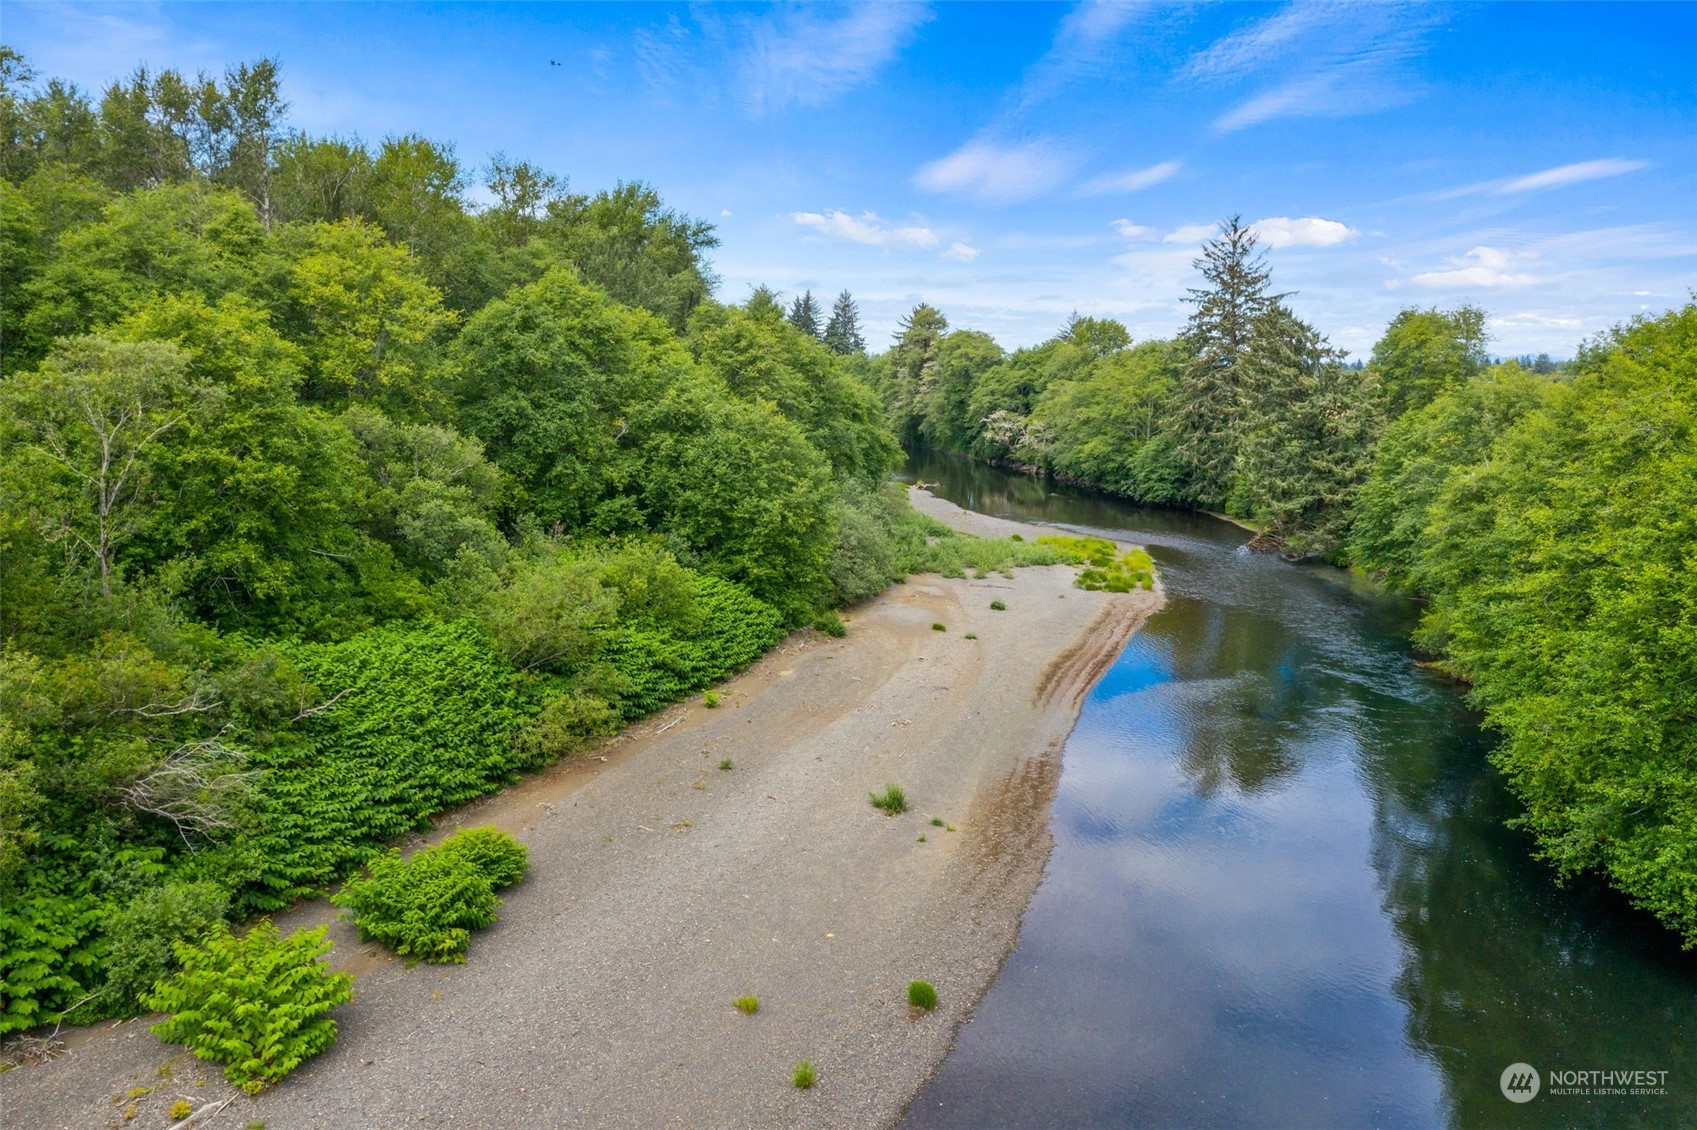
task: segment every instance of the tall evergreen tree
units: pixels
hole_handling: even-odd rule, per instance
[[[816,338],[821,338],[821,330],[818,307],[811,295],[811,291],[807,290],[793,301],[788,316],[789,323],[797,329]]]
[[[1227,498],[1236,461],[1241,365],[1259,321],[1280,296],[1267,294],[1270,273],[1254,232],[1235,215],[1222,223],[1220,234],[1204,245],[1202,255],[1193,262],[1209,286],[1190,289],[1186,300],[1196,307],[1181,338],[1188,355],[1180,380],[1178,431],[1180,456],[1196,477],[1203,500],[1217,502]]]
[[[860,327],[857,307],[849,291],[843,290],[835,301],[832,313],[823,333],[824,344],[833,352],[840,354],[864,353],[865,345]]]
[[[927,407],[932,401],[940,380],[939,361],[940,346],[948,328],[947,318],[935,308],[921,302],[900,324],[893,347],[887,352],[883,391],[888,421],[902,443],[907,446],[919,442],[921,425]]]

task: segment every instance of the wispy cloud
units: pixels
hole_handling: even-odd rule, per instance
[[[1206,223],[1183,225],[1171,231],[1162,237],[1162,242],[1172,244],[1198,244],[1218,233],[1219,224]]]
[[[1537,276],[1508,270],[1516,255],[1505,249],[1478,245],[1462,256],[1450,259],[1450,269],[1416,274],[1411,281],[1416,285],[1436,289],[1516,287],[1530,285],[1541,281]]]
[[[915,176],[914,184],[926,191],[964,195],[989,203],[1011,203],[1030,199],[1052,190],[1068,177],[1076,163],[1072,155],[1046,139],[1004,146],[981,140],[968,142],[953,153],[924,165]]]
[[[1055,96],[1071,84],[1109,72],[1114,66],[1114,50],[1122,34],[1149,5],[1133,0],[1084,0],[1063,17],[1047,52],[1027,70],[1020,86],[1014,112],[1022,113]]]
[[[1260,242],[1271,248],[1300,247],[1331,247],[1353,240],[1361,233],[1341,222],[1317,217],[1292,218],[1284,217],[1270,217],[1255,222],[1251,226]]]
[[[1401,65],[1421,53],[1425,34],[1440,18],[1435,11],[1396,4],[1293,4],[1220,39],[1194,55],[1178,74],[1184,79],[1219,86],[1254,84],[1262,87],[1217,117],[1212,126],[1216,133],[1229,133],[1280,118],[1346,116],[1374,111],[1410,101],[1416,94]]]
[[[834,210],[826,213],[798,212],[791,215],[795,222],[822,235],[888,250],[901,247],[928,248],[936,247],[940,241],[935,231],[925,226],[893,226],[880,219],[875,213],[868,211],[856,217],[844,212]],[[954,247],[966,247],[964,243]]]
[[[1183,162],[1176,160],[1170,160],[1142,169],[1106,174],[1093,178],[1079,188],[1080,195],[1097,195],[1136,192],[1146,189],[1170,179],[1183,169]]]
[[[949,248],[942,253],[941,258],[969,263],[979,257],[980,250],[964,241],[958,241],[951,244]]]
[[[1150,238],[1156,234],[1155,229],[1151,227],[1136,224],[1126,218],[1113,221],[1111,225],[1118,234],[1127,239],[1138,240]]]
[[[1490,180],[1466,185],[1437,194],[1436,199],[1447,199],[1480,194],[1513,195],[1563,187],[1584,182],[1621,176],[1649,167],[1650,161],[1638,159],[1605,158],[1559,166],[1514,178]]]
[[[828,14],[826,9],[803,6],[751,25],[738,67],[744,100],[755,113],[767,113],[792,105],[819,106],[868,81],[911,40],[916,29],[933,16],[927,5],[915,3],[879,3],[857,5]]]

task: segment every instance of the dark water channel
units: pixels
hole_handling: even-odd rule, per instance
[[[1089,696],[1068,745],[1052,822],[1056,847],[1013,954],[938,1074],[910,1107],[905,1127],[1697,1127],[1697,955],[1602,888],[1558,888],[1520,834],[1503,827],[1515,806],[1485,760],[1491,744],[1453,686],[1412,664],[1407,637],[1418,607],[1376,594],[1338,570],[1298,567],[1241,551],[1242,531],[1207,517],[1153,510],[956,460],[920,455],[910,469],[958,505],[1000,516],[1060,523],[1149,545],[1170,597]],[[1503,1070],[1518,1061],[1546,1071],[1664,1070],[1664,1095],[1541,1094],[1517,1105],[1499,1089]]]

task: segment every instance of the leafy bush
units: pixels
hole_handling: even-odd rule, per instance
[[[125,1013],[134,1011],[143,996],[176,967],[172,944],[177,941],[196,942],[223,919],[229,904],[228,893],[210,882],[178,882],[146,890],[107,918],[105,929],[108,949],[104,962],[107,975],[107,989],[114,997],[103,1005]]]
[[[488,876],[467,856],[435,849],[423,849],[404,862],[395,849],[370,861],[367,875],[349,880],[331,901],[349,910],[362,940],[376,939],[413,962],[463,963],[472,930],[493,924],[500,901]]]
[[[718,707],[720,700],[720,696],[718,692],[712,690],[704,691],[703,698],[703,705],[710,710]]]
[[[1006,606],[1005,602],[999,599],[995,599],[991,601],[989,606],[991,610],[1002,611],[1006,610]]]
[[[914,980],[909,983],[907,991],[907,997],[909,1005],[929,1011],[936,1009],[938,1000],[936,989],[928,982],[921,980]]]
[[[514,884],[523,878],[528,869],[528,849],[507,833],[490,826],[461,829],[447,837],[432,851],[459,857],[469,862],[488,878],[493,888],[498,889]]]
[[[874,792],[869,794],[871,805],[882,810],[888,815],[895,815],[907,810],[907,802],[904,789],[897,783],[891,782],[886,785],[885,791],[881,794]]]
[[[164,1040],[186,1044],[198,1058],[224,1063],[228,1081],[252,1094],[280,1080],[307,1058],[326,1049],[335,1041],[336,1023],[327,1013],[352,997],[353,976],[331,971],[320,959],[331,947],[323,927],[282,938],[269,920],[263,920],[240,938],[219,922],[201,944],[178,942],[174,949],[181,969],[142,998],[147,1007],[172,1014],[169,1019],[153,1026],[152,1031]]]
[[[735,584],[714,577],[698,576],[695,580],[701,617],[699,627],[685,633],[666,626],[620,625],[612,630],[599,658],[609,669],[618,707],[626,719],[640,718],[742,669],[785,635],[780,613]]]
[[[103,912],[99,900],[59,895],[38,891],[0,897],[0,986],[0,1036],[56,1021],[99,984],[98,951],[93,936]]]
[[[944,632],[948,631],[945,625],[939,622],[934,622],[931,626],[932,631]]]
[[[832,610],[815,619],[812,626],[818,631],[825,635],[835,638],[843,638],[846,634],[846,626],[836,611]]]

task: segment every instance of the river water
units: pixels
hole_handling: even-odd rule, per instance
[[[1056,846],[1013,953],[938,1073],[908,1110],[906,1128],[1697,1126],[1697,955],[1681,952],[1675,937],[1598,885],[1557,886],[1522,834],[1504,827],[1515,804],[1485,760],[1492,743],[1453,685],[1413,664],[1407,639],[1419,607],[1378,594],[1340,570],[1296,566],[1242,551],[1243,531],[1203,516],[1149,509],[967,462],[918,454],[909,469],[954,503],[997,516],[1052,522],[1148,545],[1169,598],[1089,695],[1067,747],[1051,823]],[[1661,1095],[1558,1093],[1545,1072],[1624,1070],[1664,1071]],[[1538,1070],[1542,1092],[1523,1104],[1505,1099],[1500,1077],[1515,1062]]]

